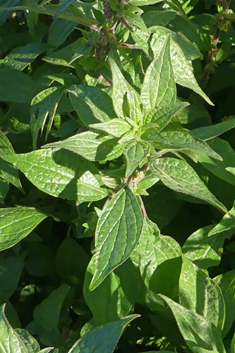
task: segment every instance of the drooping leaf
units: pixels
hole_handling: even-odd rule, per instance
[[[43,149],[24,154],[20,154],[16,156],[7,156],[6,159],[12,162],[17,168],[21,170],[30,181],[40,190],[53,196],[64,198],[71,200],[76,200],[79,202],[99,200],[107,196],[107,191],[101,188],[103,183],[94,164],[71,152],[63,149],[59,150],[55,149]]]
[[[108,94],[97,87],[86,86],[82,85],[73,85],[68,89],[69,97],[73,106],[79,117],[85,126],[95,123],[108,121],[116,116],[116,114],[113,107],[113,103],[111,98]]]
[[[141,122],[143,117],[142,108],[142,104],[141,99],[138,93],[134,89],[126,80],[123,75],[115,61],[109,56],[109,63],[111,68],[112,74],[113,99],[113,105],[116,113],[119,118],[125,119],[125,117],[128,117],[136,123]]]
[[[233,231],[231,230],[224,233],[218,233],[212,236],[208,236],[208,232],[215,227],[212,225],[201,228],[192,234],[190,236],[183,245],[182,250],[185,256],[197,265],[199,268],[206,269],[209,267],[216,266],[218,265],[221,259],[221,251],[220,251],[223,247],[224,241],[226,237],[232,235]]]
[[[192,167],[184,161],[174,158],[168,157],[166,158],[157,158],[152,164],[153,168],[157,175],[166,186],[178,192],[190,195],[205,201],[211,204],[219,209],[223,212],[227,212],[226,207],[219,201],[216,198],[209,190],[199,177]]]
[[[173,150],[182,151],[186,150],[199,152],[213,158],[221,161],[222,157],[211,148],[209,146],[205,141],[199,140],[195,138],[189,133],[185,131],[168,131],[164,132],[164,131],[160,133],[154,132],[154,129],[148,129],[141,137],[152,142],[154,146],[158,149],[166,149]]]
[[[118,143],[117,139],[110,136],[104,136],[103,134],[99,134],[91,131],[88,131],[81,133],[68,138],[62,141],[57,142],[45,145],[44,148],[48,147],[63,148],[79,155],[90,161],[100,161],[111,160],[117,158],[122,154],[123,150],[123,146]]]
[[[34,208],[22,207],[16,207],[14,208],[6,208],[0,209],[0,251],[4,250],[11,247],[27,236],[39,223],[47,217],[47,215],[38,210]]]
[[[148,288],[156,293],[160,293],[173,296],[177,295],[177,290],[181,266],[181,250],[179,244],[172,238],[168,236],[162,236],[157,226],[146,218],[145,218],[138,246],[136,248],[130,258],[135,262],[137,262],[140,272],[145,284]]]
[[[96,251],[95,255],[95,271],[90,286],[90,290],[93,290],[100,285],[107,276],[109,274],[126,260],[127,260],[131,253],[137,245],[141,232],[143,224],[143,215],[138,201],[130,189],[128,187],[120,190],[109,202],[103,210],[99,218],[96,231],[95,240]]]
[[[221,290],[205,272],[199,268],[184,256],[182,267],[179,284],[179,303],[184,307],[191,310],[200,315],[204,317],[209,321],[213,323],[218,329],[222,331],[224,323],[225,317],[225,306],[223,296]]]
[[[70,287],[66,284],[62,283],[59,288],[55,289],[47,298],[35,307],[33,315],[34,319],[35,322],[45,329],[50,332],[52,332],[57,329],[58,321],[59,321],[59,317],[62,305],[65,298],[68,293]]]
[[[137,141],[133,141],[128,144],[127,144],[125,148],[124,153],[126,160],[126,170],[125,177],[127,177],[127,178],[136,170],[139,165],[149,153],[149,145],[146,143],[141,141],[135,142]]]
[[[146,111],[150,111],[152,108],[157,107],[166,106],[170,104],[174,104],[176,99],[176,88],[172,66],[170,56],[170,36],[168,36],[165,41],[159,53],[149,66],[146,72],[143,84],[141,91],[141,98]]]
[[[48,120],[47,124],[46,135],[46,140],[48,136],[56,113],[59,102],[63,94],[63,90],[60,86],[51,87],[46,89],[42,91],[34,97],[31,103],[31,127],[33,139],[33,146],[36,150],[37,139],[40,128],[42,133],[45,126],[46,120]]]
[[[87,350],[93,353],[113,353],[113,352],[124,329],[132,320],[139,317],[139,315],[130,315],[117,321],[110,322],[104,325],[100,326],[89,332],[75,343],[68,353],[82,353]]]
[[[194,352],[196,352],[196,348],[203,348],[209,350],[217,351],[220,353],[225,353],[225,349],[222,340],[220,330],[202,316],[198,314],[193,311],[188,309],[168,298],[166,296],[160,295],[161,298],[166,301],[170,308],[177,322],[179,328],[189,348]]]
[[[132,128],[130,124],[129,125],[126,121],[119,119],[115,118],[111,120],[103,123],[94,124],[90,124],[90,126],[92,129],[99,130],[103,131],[115,137],[120,137],[127,132]]]
[[[234,296],[235,286],[235,270],[231,270],[224,273],[213,278],[213,280],[220,288],[222,292],[224,297],[226,314],[225,317],[225,321],[224,326],[222,332],[222,337],[225,337],[226,335],[229,331],[234,321],[235,317],[235,300]]]

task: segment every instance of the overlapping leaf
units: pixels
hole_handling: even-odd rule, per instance
[[[126,160],[126,172],[125,176],[128,177],[136,170],[139,165],[149,153],[149,145],[146,143],[142,141],[133,141],[126,145],[124,152],[124,153]]]

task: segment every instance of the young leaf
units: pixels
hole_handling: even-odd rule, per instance
[[[89,332],[75,343],[68,353],[82,353],[86,351],[94,353],[113,353],[113,352],[124,329],[132,320],[139,317],[139,315],[130,315],[117,321],[110,322],[106,324],[96,328]]]
[[[90,290],[93,290],[100,285],[107,276],[116,268],[126,261],[138,243],[143,224],[143,215],[138,201],[136,197],[129,188],[123,188],[112,198],[103,210],[99,218],[96,231],[95,240],[96,251],[95,255],[95,271],[90,286]]]
[[[4,250],[11,247],[27,236],[39,223],[48,216],[40,211],[39,211],[34,208],[22,207],[17,207],[15,208],[8,208],[0,209],[0,251]]]
[[[129,117],[135,122],[137,123],[142,121],[143,114],[142,111],[142,105],[141,98],[131,85],[127,82],[115,61],[109,56],[109,62],[111,69],[112,73],[113,95],[113,102],[114,108],[118,117],[125,119],[125,117]],[[126,105],[127,103],[127,108],[123,109],[123,105],[126,99],[127,100]]]
[[[224,324],[225,316],[225,305],[222,293],[220,289],[206,273],[198,267],[185,257],[184,257],[180,276],[179,287],[179,301],[181,305],[188,309],[192,310],[196,313],[204,317],[209,321],[213,323],[221,332]]]
[[[170,55],[170,36],[168,36],[165,41],[160,52],[159,53],[149,66],[146,72],[143,84],[141,91],[141,99],[147,113],[152,109],[156,107],[166,106],[170,104],[174,104],[176,99],[176,87],[174,79],[174,75],[171,62]]]
[[[155,171],[157,175],[166,186],[178,192],[193,196],[209,203],[216,207],[223,212],[227,212],[226,207],[220,202],[216,198],[209,190],[199,177],[192,167],[184,161],[178,159],[167,157],[169,158],[157,158],[153,163],[152,161],[152,166]]]
[[[217,351],[220,353],[225,353],[225,349],[222,340],[220,330],[214,326],[211,322],[207,320],[202,316],[197,314],[193,311],[185,308],[181,305],[166,297],[167,296],[160,295],[161,298],[166,301],[170,308],[177,322],[179,328],[188,346],[193,352],[197,352],[196,348],[203,348],[209,350]]]
[[[98,134],[94,132],[90,131],[85,132],[81,133],[68,138],[62,141],[57,142],[45,145],[43,148],[52,147],[59,148],[63,148],[79,155],[90,161],[99,161],[112,160],[119,157],[123,151],[123,146],[118,143],[117,139],[110,136],[105,136],[102,134]]]
[[[111,97],[106,93],[97,87],[86,86],[82,85],[72,85],[68,90],[70,100],[73,106],[79,117],[86,127],[90,124],[108,121],[116,116],[116,114],[113,107],[113,103]]]
[[[225,321],[222,333],[222,337],[225,337],[229,331],[234,321],[235,317],[235,303],[234,299],[235,283],[235,270],[231,270],[224,273],[218,276],[213,278],[213,280],[220,288],[222,292],[224,297],[226,313],[225,317]]]
[[[185,131],[168,131],[159,133],[155,132],[154,134],[154,129],[149,129],[141,136],[146,140],[151,141],[154,146],[158,149],[162,149],[182,151],[186,150],[199,152],[213,158],[221,161],[222,157],[211,148],[209,146],[206,142],[196,139],[189,133]]]
[[[33,148],[36,149],[37,140],[39,129],[43,132],[46,121],[48,117],[46,136],[46,140],[48,136],[55,116],[58,105],[61,99],[63,94],[63,89],[59,86],[51,87],[46,89],[42,91],[34,97],[31,103],[31,127],[33,139]]]
[[[27,178],[40,190],[53,196],[64,198],[71,200],[76,200],[79,202],[99,200],[107,196],[107,191],[101,188],[102,181],[94,164],[67,150],[45,149],[24,154],[20,154],[15,156],[8,156],[4,157],[11,162],[24,173]]]
[[[155,108],[146,115],[145,120],[146,124],[149,123],[156,123],[158,126],[157,130],[160,131],[170,122],[173,117],[179,110],[184,108],[188,106],[190,104],[187,102],[175,102],[175,103],[162,107],[157,110]]]
[[[115,118],[111,120],[103,123],[94,124],[90,124],[90,128],[103,131],[115,137],[117,137],[119,138],[124,134],[130,130],[131,130],[132,127],[126,121],[119,119]]]
[[[219,250],[223,247],[224,241],[227,236],[231,236],[233,234],[233,230],[228,231],[224,233],[218,233],[213,236],[208,236],[208,232],[215,227],[212,224],[211,226],[207,226],[200,229],[195,232],[189,236],[182,248],[184,255],[198,266],[199,268],[206,269],[210,267],[219,265],[221,258],[221,253]]]
[[[143,159],[148,155],[149,151],[149,146],[147,143],[140,141],[133,141],[128,144],[127,144],[125,148],[124,153],[126,160],[126,170],[125,177],[127,178],[136,170]]]

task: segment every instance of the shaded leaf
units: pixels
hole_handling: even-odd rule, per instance
[[[196,137],[202,140],[209,140],[214,138],[234,128],[235,126],[235,117],[233,117],[221,122],[214,125],[200,127],[196,129],[190,131],[191,134]]]

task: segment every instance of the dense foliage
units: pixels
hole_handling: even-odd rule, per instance
[[[235,243],[233,237],[235,222],[235,135],[235,27],[235,1],[216,0],[2,0],[0,10],[0,290],[0,353],[34,353],[38,352],[73,353],[123,353],[152,352],[235,353]]]

